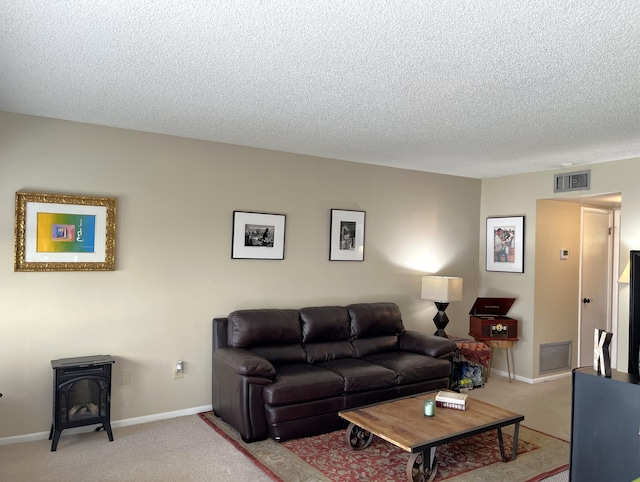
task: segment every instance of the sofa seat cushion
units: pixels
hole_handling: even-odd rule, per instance
[[[343,359],[324,362],[317,365],[335,372],[341,376],[344,380],[344,393],[353,393],[384,388],[394,387],[398,384],[396,372],[378,364],[375,364],[368,361],[357,359]]]
[[[302,419],[315,416],[319,414],[336,413],[346,408],[345,396],[337,396],[331,398],[277,406],[265,404],[265,412],[268,424],[273,425],[287,421]]]
[[[297,403],[336,396],[343,394],[344,381],[342,377],[333,371],[318,366],[306,364],[289,364],[276,366],[276,378],[274,382],[265,386],[263,393],[265,403],[272,405],[280,405],[292,403]]]
[[[398,377],[398,384],[402,385],[441,378],[448,377],[451,372],[451,362],[447,360],[439,359],[414,353],[406,352],[388,352],[386,353],[379,353],[365,357],[364,360],[377,364],[394,371]]]

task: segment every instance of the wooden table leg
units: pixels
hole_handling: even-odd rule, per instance
[[[508,380],[511,384],[511,371],[510,364],[511,366],[511,361],[509,357],[509,350],[513,348],[513,340],[486,340],[485,342],[489,347],[491,352],[491,356],[489,362],[489,372],[491,371],[494,352],[495,348],[504,348],[506,351],[506,357],[508,373]],[[511,358],[513,355],[511,352]],[[487,374],[487,380],[489,375]]]
[[[493,356],[494,352],[494,348],[490,346],[490,351],[491,353],[489,361],[488,371],[486,377],[487,381],[488,380],[492,367]]]

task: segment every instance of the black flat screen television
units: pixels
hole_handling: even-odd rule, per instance
[[[629,341],[628,364],[628,372],[631,374],[639,375],[640,330],[640,251],[630,251],[630,265],[629,310],[630,317],[629,320]]]

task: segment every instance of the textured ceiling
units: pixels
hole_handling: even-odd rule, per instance
[[[565,161],[580,165],[640,156],[640,2],[636,0],[497,0],[308,1],[232,0],[228,1],[108,0],[0,0],[0,110],[353,161],[480,178],[559,168]]]

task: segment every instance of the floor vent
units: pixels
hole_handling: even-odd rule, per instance
[[[554,175],[554,193],[561,192],[584,190],[590,190],[591,181],[590,170],[575,172],[571,173],[559,174]]]
[[[539,347],[539,374],[545,374],[560,370],[567,370],[571,369],[571,353],[572,341],[565,341],[567,342],[562,342],[542,344]]]

